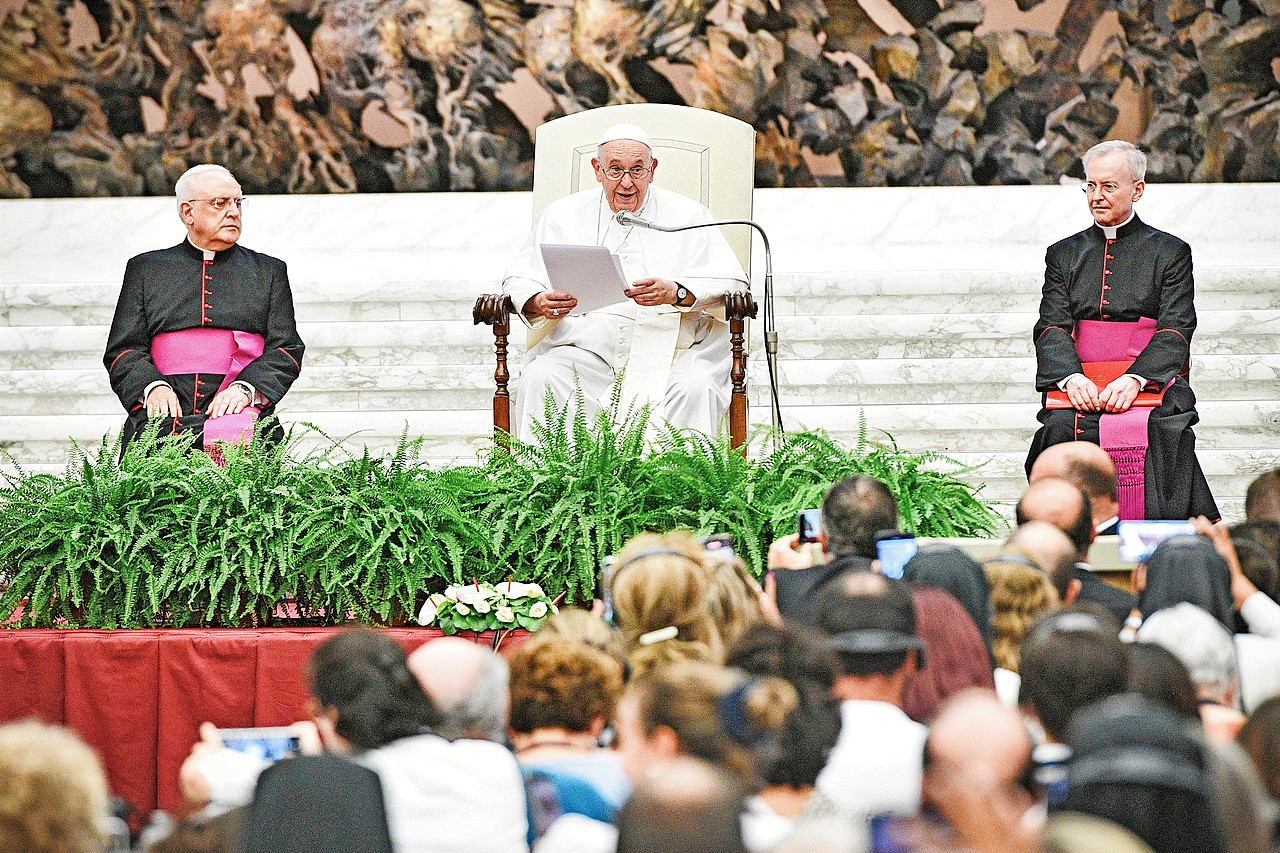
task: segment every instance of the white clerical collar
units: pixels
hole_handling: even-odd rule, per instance
[[[217,253],[215,251],[206,249],[195,244],[188,235],[188,242],[203,253],[203,259],[206,261],[213,261]]]
[[[597,245],[604,245],[605,236],[611,233],[618,234],[620,231],[623,235],[622,239],[623,243],[635,229],[634,224],[623,225],[616,220],[617,213],[612,211],[602,187],[597,218],[604,223],[597,222]],[[640,218],[648,218],[649,214],[646,212],[652,197],[650,188],[646,188],[644,200],[637,210],[632,215]]]
[[[1119,519],[1117,515],[1113,515],[1113,516],[1095,525],[1095,532],[1099,532],[1106,529],[1114,524],[1118,523]]]
[[[1095,225],[1103,230],[1105,238],[1109,240],[1115,240],[1118,229],[1123,227],[1131,222],[1136,214],[1136,210],[1132,210],[1129,216],[1122,224],[1115,226],[1104,226],[1100,225],[1095,222]]]

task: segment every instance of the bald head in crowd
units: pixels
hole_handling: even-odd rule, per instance
[[[1092,510],[1088,496],[1080,489],[1066,480],[1057,478],[1046,478],[1031,484],[1017,505],[1016,518],[1019,526],[1031,520],[1045,521],[1059,528],[1068,536],[1076,550],[1078,561],[1087,561],[1088,550],[1095,534],[1092,521]]]
[[[434,732],[447,739],[454,740],[464,738],[501,741],[505,738],[509,703],[507,665],[501,657],[478,644],[455,637],[444,637],[425,643],[408,657],[408,667],[428,695],[436,705],[441,717],[440,723],[432,728]]]
[[[1065,442],[1047,447],[1037,458],[1028,477],[1031,484],[1050,478],[1063,479],[1075,485],[1088,496],[1091,507],[1091,515],[1095,530],[1100,530],[1118,517],[1118,481],[1115,466],[1108,453],[1098,445],[1087,441]]]
[[[1246,518],[1249,522],[1266,520],[1280,523],[1280,469],[1275,469],[1264,473],[1253,480],[1247,489],[1245,501]]]
[[[948,698],[941,707],[931,726],[926,748],[930,763],[944,762],[957,766],[980,766],[1001,783],[1009,786],[1018,781],[1032,757],[1032,742],[1026,727],[1017,711],[1004,705],[993,691],[975,688],[962,691]]]
[[[1062,602],[1069,604],[1080,586],[1077,581],[1073,587],[1073,574],[1078,550],[1062,529],[1046,521],[1032,519],[1018,526],[1006,541],[1006,547],[1019,551],[1033,558],[1049,577]]]

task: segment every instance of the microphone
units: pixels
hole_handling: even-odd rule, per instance
[[[643,218],[639,217],[627,210],[621,210],[616,213],[614,217],[616,222],[620,225],[625,226],[637,226],[659,230],[666,230]]]
[[[720,220],[680,226],[664,226],[638,216],[626,210],[615,212],[614,219],[621,226],[636,226],[657,231],[671,233],[707,227],[729,225],[746,225],[758,232],[762,240],[765,254],[764,307],[764,337],[766,361],[771,393],[771,414],[773,426],[778,433],[783,432],[777,374],[777,362],[778,340],[774,307],[772,281],[773,277],[771,248],[767,234],[759,224],[751,220]]]

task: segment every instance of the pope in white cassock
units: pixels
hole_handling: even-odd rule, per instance
[[[723,293],[748,285],[740,264],[717,226],[670,234],[618,223],[613,215],[624,210],[659,225],[676,226],[712,221],[709,209],[682,195],[651,185],[659,164],[652,154],[649,135],[640,127],[622,123],[603,133],[592,163],[600,187],[579,192],[551,203],[505,274],[503,289],[530,330],[529,345],[516,393],[514,429],[519,440],[532,441],[532,424],[543,419],[545,394],[551,393],[559,409],[572,401],[576,382],[582,389],[589,419],[607,405],[614,381],[624,368],[623,406],[649,403],[655,416],[679,426],[715,434],[729,405],[731,358],[727,323],[707,311],[723,304]],[[544,244],[602,245],[618,256],[628,285],[625,301],[587,313],[573,313],[578,302],[571,294],[551,289],[540,248]]]

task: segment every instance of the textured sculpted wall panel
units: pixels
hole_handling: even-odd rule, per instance
[[[531,122],[606,104],[647,101],[683,102],[744,118],[759,129],[757,183],[762,186],[1052,183],[1080,173],[1076,154],[1114,131],[1121,85],[1138,94],[1140,144],[1151,153],[1151,178],[1166,181],[1280,181],[1280,0],[1069,0],[1053,35],[993,27],[980,0],[888,0],[905,24],[889,32],[856,0],[456,0],[0,0],[0,197],[168,194],[177,175],[193,163],[215,161],[231,167],[251,194],[524,189],[531,183]],[[523,123],[501,97],[523,68],[550,111]],[[1098,49],[1084,50],[1104,14],[1120,24]],[[1025,12],[1041,0],[1016,0]]]

